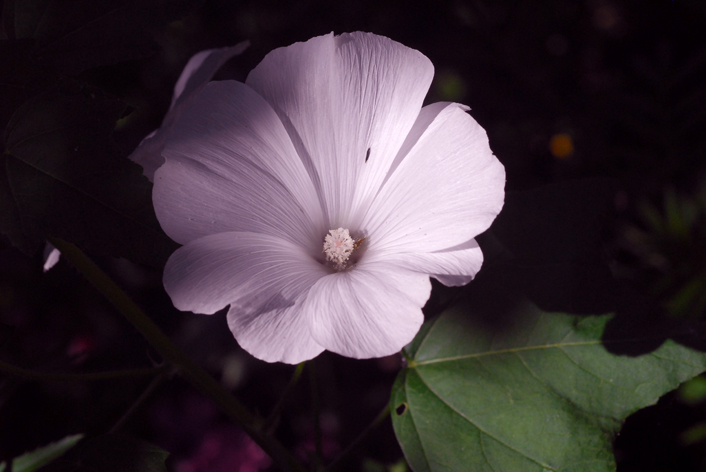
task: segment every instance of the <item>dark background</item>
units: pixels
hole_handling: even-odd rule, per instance
[[[80,55],[67,54],[66,41],[47,41],[36,30],[26,44],[7,24],[16,2],[4,2],[0,119],[4,127],[21,103],[57,84],[75,83],[96,87],[128,104],[112,136],[119,155],[128,155],[146,134],[158,127],[169,105],[174,84],[188,58],[200,50],[251,41],[250,49],[224,66],[215,78],[243,80],[269,50],[323,34],[362,30],[386,36],[428,55],[437,70],[427,101],[457,101],[471,106],[471,115],[487,130],[492,149],[507,169],[507,205],[495,225],[480,240],[487,262],[478,279],[466,289],[448,290],[437,285],[425,312],[431,317],[457,297],[477,297],[479,306],[494,307],[493,299],[520,293],[546,309],[587,315],[615,311],[618,315],[605,336],[627,331],[650,334],[655,342],[623,355],[636,355],[653,349],[668,337],[701,349],[706,291],[706,188],[703,171],[706,154],[706,3],[699,0],[395,1],[180,1],[133,2],[92,1],[94,12],[78,1],[71,10],[52,1],[34,1],[48,24],[108,17],[106,29],[77,38]],[[36,241],[18,250],[9,236],[0,238],[0,320],[4,325],[0,357],[19,366],[50,372],[84,372],[146,366],[158,358],[129,324],[65,261],[43,275],[41,249]],[[0,459],[6,459],[72,433],[103,434],[114,425],[150,382],[143,378],[116,381],[64,382],[29,381],[0,374]],[[261,363],[239,349],[226,327],[223,312],[209,317],[176,312],[163,290],[159,268],[100,255],[97,259],[181,347],[255,409],[266,415],[288,381],[294,367]],[[181,471],[236,471],[239,463],[266,468],[267,462],[211,404],[178,378],[162,383],[120,429],[171,451],[169,468]],[[706,471],[706,411],[698,381],[629,418],[615,443],[619,471]],[[331,459],[384,408],[401,361],[396,357],[358,362],[327,353],[315,360],[326,458]],[[292,395],[277,432],[304,459],[313,446],[309,368]],[[351,470],[382,471],[402,457],[387,419],[344,465]],[[8,64],[26,46],[29,65],[11,69]],[[3,86],[13,81],[27,85],[20,91]]]

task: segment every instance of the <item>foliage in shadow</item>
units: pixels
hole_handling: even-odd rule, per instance
[[[614,307],[611,287],[612,281],[601,233],[606,219],[610,214],[615,191],[615,183],[608,179],[586,179],[558,183],[531,190],[508,192],[504,209],[490,229],[479,241],[484,250],[490,246],[488,265],[495,263],[500,266],[508,279],[531,300],[541,308],[548,311],[560,311],[576,314],[598,314],[612,311]]]

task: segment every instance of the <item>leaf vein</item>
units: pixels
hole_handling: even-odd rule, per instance
[[[420,343],[416,351],[414,357],[416,361],[416,359],[417,355],[421,352],[424,345],[429,338],[429,337],[432,332],[436,327],[438,323],[437,323],[440,318],[441,317],[437,317],[433,322],[432,326],[429,329]],[[420,365],[419,361],[417,364]]]
[[[483,438],[485,437],[485,434],[481,432],[480,437],[480,442],[482,454],[485,461],[493,472],[497,471],[496,470],[495,468],[488,458],[485,447],[485,442]]]
[[[125,219],[148,231],[148,233],[159,233],[155,228],[141,221],[118,209],[113,207],[109,204],[82,189],[72,185],[67,181],[49,173],[38,167],[30,163],[11,154],[6,154],[31,167],[40,173],[63,184],[70,189],[81,194],[112,213],[116,214]]]
[[[651,352],[653,353],[649,353],[649,355],[658,359],[665,361],[674,363],[678,363],[692,368],[701,368],[704,366],[702,365],[695,365],[691,363],[686,362],[679,359],[673,359],[665,356],[661,356],[655,352]]]
[[[581,370],[586,373],[602,382],[607,382],[611,385],[630,394],[634,394],[635,392],[626,387],[615,383],[611,380],[602,378],[597,374],[589,370],[585,367],[578,363],[563,347],[559,347],[559,350],[575,365]]]
[[[406,401],[407,399],[409,413],[414,429],[416,435],[418,439],[421,446],[423,455],[427,466],[427,470],[431,471],[429,461],[422,437],[419,433],[414,417],[413,413],[414,409],[412,408],[410,396],[407,393],[407,381],[405,378],[404,388]]]
[[[475,353],[457,356],[427,360],[417,362],[418,366],[445,362],[449,362],[468,359],[477,358],[510,353],[514,353],[518,352],[544,349],[559,348],[563,346],[584,346],[601,344],[600,339],[595,341],[586,341],[561,344],[562,343],[529,346],[525,346],[516,348],[511,348],[494,351],[488,351],[480,353]]]
[[[421,375],[418,375],[420,379],[430,392],[436,396],[440,401],[482,433],[495,440],[509,449],[524,457],[540,466],[552,471],[556,471],[557,470],[548,465],[544,464],[538,460],[528,456],[487,431],[479,426],[464,414],[447,402],[435,391],[432,388]]]
[[[30,135],[19,141],[13,144],[11,149],[9,151],[6,151],[6,154],[16,157],[12,152],[12,148],[13,149],[25,143],[26,142],[38,137],[54,133],[61,130],[70,129],[66,126],[62,126],[55,128],[40,132],[40,133]]]

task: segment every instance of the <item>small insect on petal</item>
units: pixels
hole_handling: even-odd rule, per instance
[[[367,163],[370,156],[371,150],[371,148],[368,148],[366,153],[365,162]]]
[[[359,249],[362,244],[366,239],[365,237],[354,241],[353,248],[354,251],[358,249]]]

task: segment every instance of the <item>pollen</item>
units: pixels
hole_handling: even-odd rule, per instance
[[[342,270],[346,268],[350,257],[353,252],[360,247],[365,238],[359,240],[355,240],[351,237],[348,229],[339,228],[330,230],[324,239],[323,250],[326,256],[326,260],[330,262],[336,270]]]

